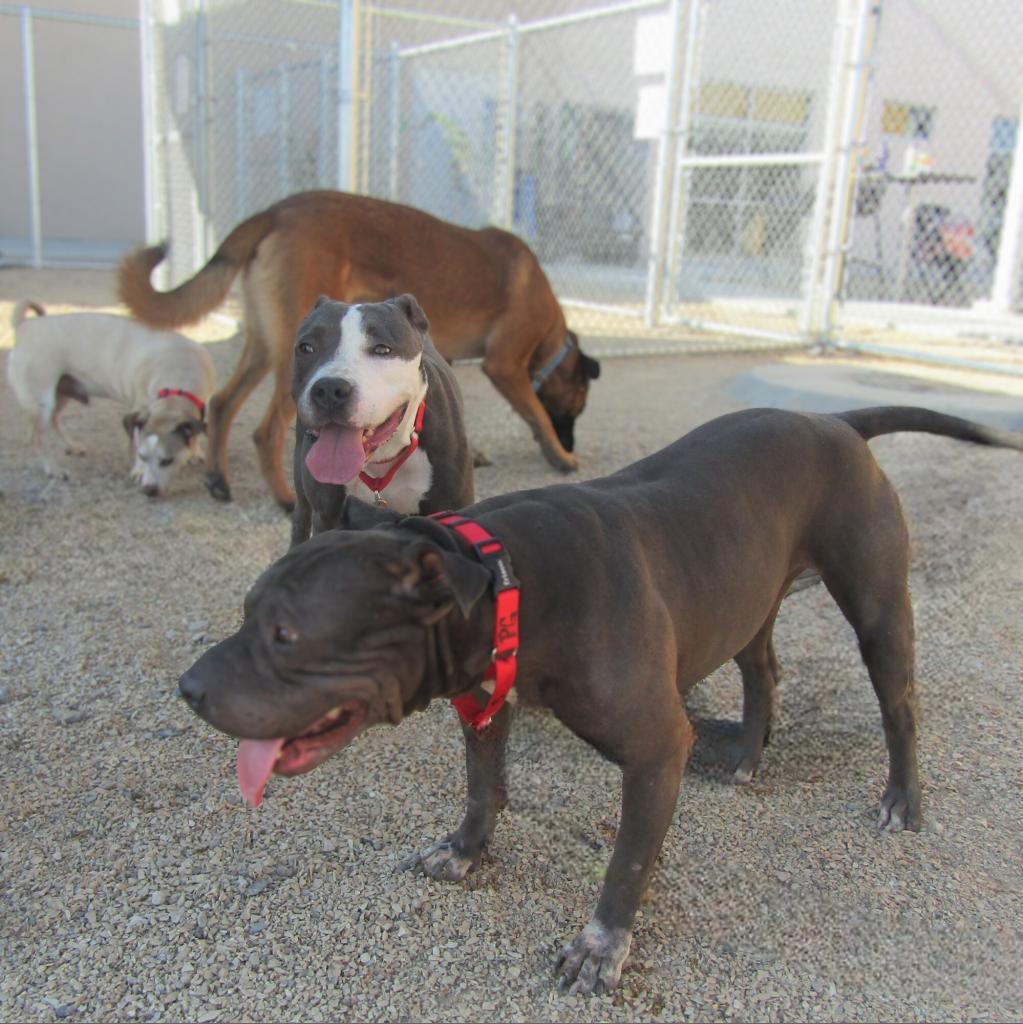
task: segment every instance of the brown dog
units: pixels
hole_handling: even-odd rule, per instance
[[[320,294],[348,302],[382,300],[406,291],[416,295],[429,319],[436,346],[446,359],[482,357],[484,372],[532,430],[550,464],[566,472],[577,468],[572,425],[584,408],[590,380],[599,376],[599,364],[581,351],[535,255],[517,236],[495,228],[468,230],[409,207],[367,197],[320,190],[291,196],[237,225],[198,274],[166,294],[154,290],[149,275],[166,255],[166,244],[139,250],[125,258],[119,270],[119,295],[137,319],[154,327],[169,328],[195,322],[222,302],[238,272],[242,272],[246,344],[233,376],[209,403],[207,486],[216,498],[230,500],[226,469],[228,429],[242,404],[267,373],[274,372],[275,388],[271,404],[254,435],[264,476],[278,501],[287,508],[294,500],[282,468],[283,445],[294,411],[291,389],[292,351],[296,329]]]

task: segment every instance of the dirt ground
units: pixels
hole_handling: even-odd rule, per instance
[[[249,438],[268,397],[263,388],[245,406],[230,440],[234,503],[216,504],[201,487],[201,466],[188,467],[166,500],[148,501],[130,483],[119,409],[104,402],[68,415],[90,454],[68,462],[69,481],[46,480],[24,449],[24,433],[4,376],[0,402],[0,1020],[268,1021],[273,1020],[1018,1020],[1023,1008],[1023,528],[1022,456],[912,434],[880,439],[871,445],[902,497],[911,530],[926,827],[919,834],[880,835],[872,827],[886,766],[879,712],[850,630],[821,587],[789,598],[775,633],[784,675],[780,720],[757,782],[745,788],[727,784],[730,735],[718,722],[739,715],[740,681],[730,665],[700,686],[689,703],[700,737],[636,932],[622,988],[610,999],[560,996],[551,985],[555,954],[590,917],[617,826],[619,773],[542,711],[520,711],[510,741],[511,798],[482,871],[455,887],[398,871],[400,858],[458,823],[464,791],[461,739],[452,709],[436,705],[395,729],[378,728],[308,776],[273,780],[258,812],[242,805],[234,780],[234,743],[197,719],[175,695],[176,680],[205,647],[237,627],[246,588],[287,547],[288,525],[263,488]],[[576,433],[585,477],[612,471],[740,403],[731,390],[738,378],[784,357],[762,354],[608,359]],[[495,463],[477,473],[480,496],[555,481],[526,430],[473,365],[458,367],[471,438]],[[0,350],[12,299],[28,294],[56,308],[112,306],[110,274],[4,272],[0,272]],[[239,352],[231,324],[219,319],[200,329],[223,380]]]

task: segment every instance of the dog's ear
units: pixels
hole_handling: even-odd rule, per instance
[[[595,380],[599,378],[601,370],[599,361],[581,352],[580,353],[580,359],[583,372],[586,378],[590,380]]]
[[[397,590],[423,603],[428,610],[425,621],[430,624],[442,617],[455,604],[466,619],[477,601],[481,598],[490,582],[490,573],[476,561],[459,554],[443,550],[431,541],[423,540],[412,543],[404,552]]]
[[[319,308],[323,305],[334,300],[329,296],[325,294],[320,294],[315,301],[312,309],[315,310]]]
[[[191,419],[179,423],[175,428],[174,432],[180,435],[186,443],[190,443],[198,434],[206,432],[206,423],[202,421]]]
[[[348,494],[345,500],[341,513],[340,528],[350,530],[367,530],[390,524],[399,523],[404,516],[390,508],[372,505]]]
[[[148,416],[145,412],[133,411],[122,417],[122,423],[125,430],[129,437],[132,437],[136,429],[141,429],[147,421]]]
[[[429,324],[425,314],[414,296],[408,292],[398,296],[393,300],[412,325],[420,331],[426,333],[429,329]]]

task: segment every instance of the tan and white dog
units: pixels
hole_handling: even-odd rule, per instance
[[[8,361],[8,380],[30,424],[33,446],[48,476],[59,474],[49,450],[53,433],[57,433],[69,454],[85,455],[85,448],[66,433],[58,417],[70,399],[87,404],[92,397],[110,398],[129,408],[122,421],[132,441],[133,475],[144,494],[154,498],[165,493],[177,469],[195,452],[199,435],[205,433],[205,407],[216,386],[215,371],[209,355],[201,345],[176,332],[152,330],[125,316],[87,312],[48,316],[40,305],[27,299],[17,303],[11,318],[16,340]],[[37,315],[28,319],[29,310]]]

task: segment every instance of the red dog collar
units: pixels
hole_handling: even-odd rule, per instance
[[[393,463],[388,471],[381,477],[375,477],[362,470],[359,474],[359,478],[365,486],[373,492],[376,504],[386,504],[380,496],[382,491],[389,485],[400,468],[418,448],[425,414],[425,397],[418,408],[409,445],[398,454],[391,459],[380,460],[379,464]]]
[[[430,517],[454,531],[471,545],[478,559],[491,574],[496,605],[494,635],[491,663],[483,677],[484,681],[494,679],[494,690],[484,707],[469,693],[453,698],[452,702],[464,722],[478,732],[485,730],[504,703],[514,684],[517,670],[519,589],[519,583],[514,575],[504,546],[479,524],[452,512],[439,512]]]
[[[163,388],[158,391],[156,398],[160,399],[168,397],[183,397],[190,401],[199,411],[200,417],[204,417],[205,413],[205,403],[194,394],[186,390],[166,388]]]

